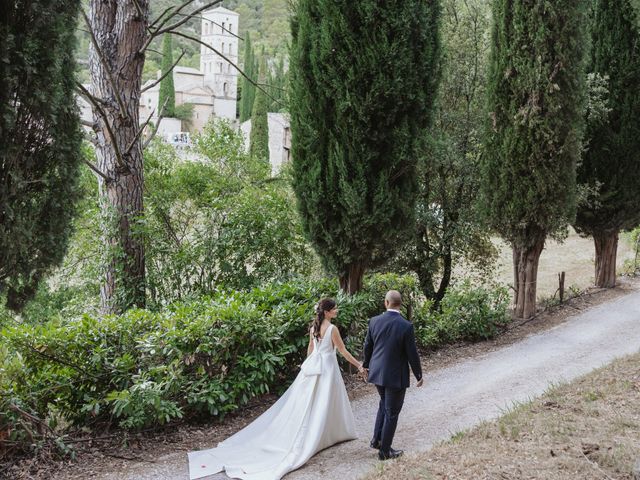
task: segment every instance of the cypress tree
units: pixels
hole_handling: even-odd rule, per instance
[[[513,248],[515,296],[515,317],[530,318],[535,312],[537,269],[546,236],[563,230],[574,219],[576,207],[576,164],[580,154],[584,95],[584,27],[586,2],[582,0],[493,0],[493,22],[487,92],[489,112],[482,166],[484,207],[489,223]]]
[[[159,103],[158,107],[160,109],[164,106],[163,112],[159,112],[164,116],[169,117],[175,117],[175,91],[173,73],[166,73],[173,68],[172,39],[171,34],[165,32],[163,39],[163,52],[161,68],[161,74],[163,75],[167,74],[162,80],[160,84],[159,95]]]
[[[606,114],[604,118],[587,113],[586,148],[578,173],[578,182],[598,189],[597,199],[580,206],[575,225],[579,232],[593,235],[596,253],[595,270],[595,284],[600,287],[614,287],[616,282],[616,259],[619,230],[635,228],[640,222],[640,94],[640,37],[637,25],[636,13],[629,0],[593,0],[592,5],[590,29],[592,47],[587,72],[608,80],[608,95],[605,100]]]
[[[439,52],[438,27],[439,4],[438,0],[361,0],[357,1],[298,0],[292,18],[292,42],[290,64],[290,100],[292,141],[293,183],[305,231],[328,271],[339,276],[341,288],[350,294],[361,289],[364,270],[381,265],[392,256],[398,243],[411,233],[417,187],[416,170],[418,143],[430,124],[438,77],[437,67]]]
[[[250,155],[254,158],[269,163],[269,144],[268,131],[267,98],[265,94],[262,90],[257,90],[255,98],[251,120],[250,147]],[[263,60],[261,68],[260,79],[260,83],[264,84],[264,81],[266,65]]]
[[[67,246],[78,190],[76,181],[81,160],[81,136],[74,90],[74,68],[75,26],[80,0],[28,1],[16,0],[4,11],[1,19],[0,70],[0,293],[6,293],[8,307],[19,311],[33,295],[39,282],[50,269],[61,262]]]
[[[255,87],[247,78],[243,77],[241,87],[242,94],[240,106],[240,122],[243,122],[251,118],[253,108],[253,104],[255,96]],[[248,31],[245,39],[244,60],[244,74],[255,82],[256,71],[255,66],[255,58],[252,46],[249,32]]]

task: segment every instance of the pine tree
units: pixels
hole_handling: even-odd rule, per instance
[[[80,4],[79,0],[29,1],[16,0],[4,11],[0,21],[2,42],[0,46],[0,131],[0,293],[6,293],[8,307],[18,310],[33,296],[39,282],[52,267],[60,263],[65,253],[78,192],[77,186],[78,170],[82,157],[80,149],[81,135],[74,93],[75,45],[74,28]]]
[[[253,109],[253,104],[255,96],[255,87],[247,78],[243,77],[241,87],[242,96],[240,106],[240,121],[241,123],[251,118]],[[244,60],[244,72],[247,77],[255,82],[256,78],[255,56],[253,50],[249,33],[248,31],[245,39]]]
[[[251,120],[250,147],[250,153],[253,158],[259,160],[269,163],[269,142],[268,131],[267,98],[263,90],[259,89],[256,93]],[[266,65],[263,60],[260,71],[259,79],[261,84],[264,84]]]
[[[489,223],[513,248],[515,296],[515,317],[527,318],[535,314],[537,270],[539,258],[547,235],[558,232],[574,219],[576,206],[576,165],[581,149],[582,117],[585,93],[584,80],[585,20],[586,2],[582,0],[560,0],[553,2],[542,0],[493,0],[493,26],[487,91],[489,111],[482,170],[485,209]]]
[[[173,73],[167,73],[173,68],[172,37],[170,33],[165,33],[163,39],[163,51],[161,73],[164,77],[161,82],[159,92],[159,109],[165,108],[161,113],[165,117],[175,117],[175,91]]]
[[[290,64],[290,98],[294,187],[305,231],[328,271],[339,276],[341,289],[353,294],[361,288],[364,271],[380,265],[392,256],[399,241],[411,233],[416,195],[416,158],[420,139],[430,124],[438,77],[437,69],[439,53],[438,26],[439,4],[437,0],[391,0],[385,3],[374,0],[344,1],[298,0],[292,19],[292,42]]]
[[[592,235],[595,243],[595,285],[601,287],[614,287],[616,282],[616,259],[619,230],[635,228],[640,222],[640,97],[637,92],[640,85],[640,36],[637,25],[636,14],[629,0],[593,0],[590,23],[591,51],[588,69],[591,78],[599,78],[605,81],[608,94],[604,99],[606,112],[603,118],[588,111],[586,137],[587,147],[578,171],[578,182],[598,191],[597,198],[580,206],[575,224],[577,231]]]

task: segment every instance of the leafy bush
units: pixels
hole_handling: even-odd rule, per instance
[[[116,421],[121,428],[133,430],[168,423],[175,419],[226,415],[253,398],[271,391],[281,392],[298,372],[298,366],[304,359],[314,304],[323,296],[337,297],[340,312],[336,321],[350,351],[356,356],[360,354],[368,319],[382,312],[384,293],[393,288],[403,292],[407,317],[413,317],[420,342],[427,347],[435,347],[448,342],[486,338],[497,333],[507,320],[507,293],[505,289],[472,288],[467,283],[452,289],[442,302],[442,312],[435,313],[419,294],[416,277],[375,274],[365,278],[364,290],[353,296],[339,295],[337,282],[329,279],[303,280],[269,284],[246,291],[217,290],[207,297],[172,304],[158,312],[137,309],[118,316],[101,317],[88,315],[73,319],[57,317],[45,324],[27,323],[5,327],[0,334],[0,433],[24,448],[31,448],[46,432],[63,431],[66,425],[93,428]]]
[[[147,282],[150,305],[157,307],[179,300],[203,296],[224,284],[225,288],[246,290],[267,282],[289,280],[297,275],[309,275],[320,268],[308,242],[304,239],[295,206],[295,199],[287,183],[282,179],[269,177],[269,170],[264,163],[255,161],[246,154],[241,134],[224,121],[207,124],[203,133],[194,139],[195,161],[182,161],[172,146],[158,142],[145,152],[146,216],[141,224],[146,245]]]
[[[323,295],[337,296],[341,312],[337,322],[353,353],[358,355],[368,318],[381,312],[384,293],[389,288],[401,289],[409,299],[416,284],[412,278],[392,275],[377,275],[367,278],[365,291],[353,297],[337,295],[337,283],[327,279],[270,284],[247,291],[217,291],[207,298],[173,304],[158,312],[137,309],[118,316],[101,317],[86,315],[76,319],[56,320],[43,324],[14,325],[3,330],[1,348],[13,354],[0,356],[0,380],[4,392],[10,392],[3,399],[0,432],[19,424],[14,416],[6,415],[15,404],[42,420],[55,416],[76,426],[95,426],[115,419],[121,428],[132,429],[164,424],[178,418],[200,416],[224,416],[256,396],[284,387],[297,372],[306,352],[307,330],[312,319],[314,303]],[[16,438],[26,441],[29,435],[25,434]]]
[[[492,286],[472,286],[470,282],[466,281],[450,288],[442,301],[440,311],[432,311],[428,302],[421,305],[416,313],[416,327],[418,340],[425,348],[435,348],[442,345],[462,341],[477,341],[494,337],[510,322],[510,316],[508,310],[510,300],[509,293],[506,287]]]

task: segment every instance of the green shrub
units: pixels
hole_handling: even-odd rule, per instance
[[[418,340],[424,348],[435,348],[442,345],[462,341],[476,341],[491,338],[498,334],[511,320],[508,312],[509,302],[509,293],[506,287],[498,286],[473,286],[467,281],[449,289],[441,303],[441,308],[440,312],[432,311],[429,304],[425,303],[416,311],[416,327]]]
[[[424,347],[435,347],[444,343],[485,338],[494,335],[507,321],[506,309],[508,298],[505,289],[471,288],[467,283],[452,289],[443,301],[441,313],[431,312],[431,304],[420,297],[415,277],[377,274],[366,277],[363,291],[353,296],[339,295],[337,281],[327,279],[295,281],[269,284],[247,291],[215,291],[209,297],[172,304],[159,312],[137,309],[118,316],[99,317],[88,315],[73,319],[57,317],[45,324],[27,323],[5,327],[0,334],[0,434],[9,432],[11,440],[26,448],[32,448],[43,434],[41,421],[63,433],[66,425],[92,428],[114,422],[122,428],[132,430],[168,423],[175,419],[214,416],[222,417],[257,396],[273,391],[280,393],[297,373],[305,355],[314,303],[324,296],[336,296],[340,311],[336,322],[349,349],[356,356],[360,354],[368,319],[382,312],[384,293],[389,289],[398,289],[403,293],[407,318],[413,315],[419,340]],[[14,407],[36,419],[31,425]]]
[[[411,278],[392,275],[375,275],[367,278],[365,290],[352,298],[337,293],[337,282],[328,279],[296,281],[270,284],[248,291],[218,291],[206,298],[172,304],[161,311],[131,310],[120,316],[99,317],[87,315],[74,319],[56,319],[45,324],[27,323],[4,328],[0,345],[5,353],[0,358],[0,380],[4,392],[10,392],[10,396],[3,396],[2,412],[10,412],[10,405],[17,405],[41,419],[52,417],[52,413],[75,426],[94,426],[116,420],[121,428],[134,429],[165,424],[175,419],[202,416],[223,416],[257,396],[286,387],[306,355],[307,333],[313,314],[313,307],[320,297],[329,295],[337,297],[341,311],[337,323],[351,351],[357,355],[361,349],[368,318],[381,312],[385,290],[392,288],[400,289],[408,299],[414,296],[415,281]],[[0,419],[0,431],[18,425],[16,418],[5,414]],[[18,440],[26,441],[29,435],[24,432]]]

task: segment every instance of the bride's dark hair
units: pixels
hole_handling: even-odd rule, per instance
[[[315,338],[319,340],[320,334],[320,328],[323,321],[325,317],[325,312],[330,311],[337,306],[335,301],[331,298],[322,298],[318,303],[315,308],[315,317],[312,324],[312,332]]]

